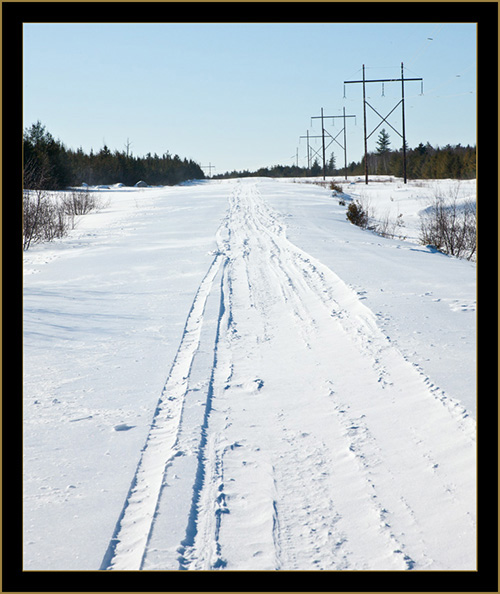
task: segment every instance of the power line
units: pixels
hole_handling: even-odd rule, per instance
[[[357,117],[354,115],[345,115],[345,107],[343,110],[343,116],[325,116],[324,113],[323,108],[321,108],[321,116],[312,116],[310,120],[317,119],[321,119],[321,127],[322,131],[321,135],[322,141],[322,149],[323,171],[323,179],[327,178],[326,177],[326,149],[335,141],[344,151],[345,163],[347,158],[346,153],[346,132],[345,134],[346,127],[345,118],[350,117]],[[336,136],[334,137],[325,129],[324,124],[324,119],[333,119],[342,117],[344,121],[344,126]],[[337,139],[341,132],[344,132],[344,145],[341,144]],[[331,138],[330,142],[325,146],[325,133]],[[347,170],[347,164],[346,166],[346,172]]]
[[[438,89],[442,89],[442,88],[447,86],[453,82],[457,78],[461,78],[462,75],[469,70],[475,66],[475,64],[471,64],[462,70],[457,74],[452,76],[443,82],[442,82],[428,91],[426,91],[426,95],[432,95]]]
[[[405,82],[417,81],[421,82],[423,92],[423,78],[418,77],[412,78],[404,78],[404,65],[401,61],[401,78],[383,79],[365,79],[365,67],[364,63],[362,69],[363,75],[362,80],[348,81],[344,81],[344,85],[361,83],[363,87],[363,105],[364,127],[364,141],[365,163],[365,183],[368,184],[368,157],[367,142],[369,137],[379,128],[382,123],[386,122],[402,139],[403,165],[403,171],[404,183],[407,184],[406,165],[406,148],[405,125],[405,105],[404,86]],[[366,92],[365,85],[368,83],[385,83],[388,82],[401,82],[401,99],[384,118],[366,99]],[[370,107],[381,120],[377,126],[367,135],[367,129],[366,106]],[[387,121],[388,117],[401,105],[402,121],[402,134]]]
[[[305,136],[300,136],[299,139],[302,138],[307,138],[307,166],[309,174],[311,173],[311,161],[310,150],[312,149],[313,153],[317,156],[319,151],[319,148],[317,151],[312,148],[309,143],[310,138],[323,138],[323,135],[316,135],[310,136],[309,134],[309,130],[307,130],[307,135]]]
[[[421,56],[426,50],[430,44],[429,43],[435,39],[442,29],[444,25],[437,25],[437,26],[430,35],[424,42],[417,50],[414,54],[409,61],[409,64],[412,64],[416,59],[416,58]]]
[[[344,150],[345,179],[347,180],[347,149],[346,126],[346,118],[353,117],[357,117],[354,115],[345,115],[345,107],[343,107],[343,116],[330,116],[333,118],[343,118],[343,127],[333,140]],[[340,133],[344,132],[343,139],[344,144],[343,145],[336,140]]]
[[[216,168],[212,165],[211,164],[209,161],[209,165],[203,166],[200,167],[203,169],[207,169],[208,167],[209,173],[209,177],[211,177],[211,170]]]
[[[323,171],[323,178],[325,181],[326,175],[326,165],[325,152],[328,147],[333,141],[333,137],[327,132],[332,139],[325,148],[325,133],[326,131],[324,127],[324,118],[330,119],[336,116],[324,116],[323,108],[321,108],[321,116],[312,116],[310,120],[317,119],[321,119],[321,126],[322,132],[321,136],[322,140],[322,149]]]

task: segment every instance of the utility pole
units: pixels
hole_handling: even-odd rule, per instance
[[[368,161],[367,140],[367,127],[366,108],[366,104],[365,81],[365,65],[363,64],[363,105],[364,127],[364,142],[365,164],[365,184],[368,184]]]
[[[301,138],[306,138],[307,140],[307,168],[309,173],[310,167],[310,158],[309,139],[309,130],[307,130],[306,135],[307,136],[300,136],[299,139],[299,144]]]
[[[365,75],[365,64],[362,68],[363,72],[362,80],[350,81],[344,81],[344,84],[351,84],[362,83],[363,87],[363,103],[364,125],[364,140],[365,162],[365,183],[368,184],[368,159],[367,142],[369,137],[385,122],[402,138],[403,169],[404,183],[407,184],[406,163],[406,145],[405,124],[404,93],[404,83],[412,81],[421,81],[421,93],[423,93],[423,78],[404,78],[404,65],[401,61],[401,78],[391,79],[376,79],[366,80]],[[385,83],[388,82],[401,82],[401,99],[384,118],[374,107],[370,105],[366,99],[365,87],[366,83]],[[388,117],[392,114],[399,105],[401,105],[402,113],[402,134],[387,121]],[[381,120],[377,126],[367,135],[366,105],[374,111]]]
[[[402,146],[403,152],[403,165],[404,183],[406,184],[407,180],[406,161],[406,147],[405,124],[405,116],[404,93],[404,81],[403,62],[401,62],[401,87],[402,97],[401,101],[402,111],[402,136],[403,148]]]
[[[209,165],[207,166],[201,166],[202,169],[204,169],[208,168],[209,170],[209,177],[211,177],[211,170],[216,168],[215,167],[214,165],[213,167],[209,161]]]
[[[353,117],[357,117],[354,115],[345,115],[345,107],[343,107],[343,116],[328,116],[332,118],[332,119],[337,118],[343,118],[343,129],[334,137],[332,137],[333,141],[337,142],[337,143],[344,151],[345,178],[347,181],[347,160],[346,137],[346,118]],[[337,141],[337,136],[343,132],[343,139],[344,145]]]
[[[325,142],[325,138],[324,134],[325,132],[323,120],[323,108],[321,108],[321,116],[322,136],[322,146],[323,166],[323,180],[325,180],[326,170]]]
[[[309,135],[309,131],[307,129],[307,135],[305,136],[300,136],[299,139],[302,138],[307,138],[307,160],[309,173],[310,173],[311,167],[310,148],[309,139],[314,138],[323,138],[323,136],[321,135],[317,135],[311,136]],[[313,150],[317,155],[317,151],[314,151],[314,148]]]
[[[325,116],[322,107],[320,116],[314,116],[310,119],[321,119],[321,124],[322,132],[321,136],[322,140],[323,172],[323,180],[326,176],[326,156],[325,158],[326,149],[335,141],[344,151],[345,173],[347,179],[347,161],[346,138],[346,118],[353,117],[357,117],[354,115],[346,115],[344,106],[342,116]],[[324,119],[330,119],[334,120],[336,118],[343,118],[343,129],[334,137],[324,128]],[[336,138],[344,131],[344,144],[342,145]],[[325,133],[331,138],[330,142],[325,146]]]
[[[321,116],[312,116],[311,120],[312,119],[321,119],[321,126],[322,132],[321,136],[322,140],[322,148],[323,170],[323,178],[325,181],[326,175],[326,165],[325,152],[328,147],[334,140],[332,136],[325,130],[324,125],[324,118],[330,119],[336,116],[324,116],[323,108],[321,108]],[[325,147],[325,131],[332,139]]]

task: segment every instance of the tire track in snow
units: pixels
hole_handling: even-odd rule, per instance
[[[408,569],[425,568],[433,563],[424,540],[433,540],[433,514],[426,514],[422,499],[439,502],[449,521],[456,514],[456,527],[469,538],[469,559],[474,558],[475,508],[468,504],[475,480],[475,424],[461,404],[455,401],[433,384],[431,380],[408,362],[379,329],[374,315],[333,272],[294,247],[295,262],[299,263],[303,274],[327,310],[333,306],[332,314],[358,350],[368,361],[386,401],[380,401],[381,408],[402,421],[395,427],[385,427],[379,419],[372,429],[364,420],[365,413],[353,417],[349,414],[350,404],[340,401],[339,408],[344,431],[351,441],[349,448],[366,477],[367,482],[373,491],[374,504],[380,516],[381,526],[394,544],[394,552],[402,558]],[[394,496],[393,487],[399,481],[395,471],[406,466],[420,469],[422,473],[421,486],[433,494],[423,498],[402,495]],[[381,450],[382,426],[394,434],[393,441],[405,445],[407,449]],[[405,551],[406,529],[420,535],[412,547],[419,564]],[[447,472],[463,456],[463,476]],[[448,462],[450,446],[456,449],[455,460]],[[379,479],[378,466],[384,466],[383,482]],[[338,398],[332,389],[331,394],[334,401]]]
[[[295,266],[315,296],[331,314],[360,354],[366,359],[377,378],[378,392],[391,402],[393,410],[388,412],[396,418],[401,418],[400,426],[396,430],[379,421],[369,425],[363,421],[365,413],[353,418],[345,414],[339,416],[347,438],[351,440],[348,450],[354,454],[367,483],[372,490],[372,504],[380,516],[381,530],[386,532],[396,555],[401,556],[408,570],[416,567],[416,561],[405,552],[405,531],[397,532],[390,523],[395,516],[394,526],[405,526],[418,532],[423,529],[415,523],[417,503],[420,508],[421,524],[427,524],[428,533],[423,538],[434,540],[433,525],[425,516],[425,509],[412,492],[415,504],[413,509],[403,495],[390,499],[391,490],[386,483],[397,484],[396,469],[413,466],[422,471],[421,485],[427,487],[446,512],[449,521],[456,512],[456,523],[464,533],[469,535],[469,558],[473,558],[475,526],[473,506],[467,507],[474,484],[475,470],[475,423],[459,403],[455,402],[432,384],[429,378],[418,372],[410,365],[377,326],[375,316],[333,272],[291,244],[289,248],[293,257],[287,261]],[[456,459],[464,458],[464,476],[456,475],[454,479],[443,469],[457,463],[446,464],[451,442],[457,450]],[[382,440],[381,427],[394,433],[394,443],[405,444],[407,450],[381,451],[379,444]],[[422,540],[414,548],[420,557],[420,566],[424,567],[432,562]],[[384,482],[378,480],[376,468],[384,465]],[[390,511],[380,503],[381,499],[392,502]],[[442,473],[437,459],[444,459]],[[453,483],[458,477],[461,483],[460,489]],[[432,473],[432,480],[425,481],[426,474]],[[311,317],[310,323],[313,328],[316,321]],[[350,407],[344,403],[344,414]],[[297,293],[302,291],[296,282]],[[404,435],[409,430],[411,437]],[[414,443],[419,447],[414,452]],[[376,440],[375,429],[379,432]],[[381,407],[388,405],[381,402]]]
[[[184,334],[128,496],[103,563],[102,569],[288,570],[327,569],[469,569],[473,565],[475,520],[470,494],[474,488],[475,424],[458,406],[401,356],[377,325],[375,316],[336,274],[288,241],[279,215],[264,201],[255,182],[236,183],[228,214],[217,235],[219,249],[193,303]],[[183,408],[200,339],[206,303],[219,270],[221,274],[219,313],[212,370],[197,456],[196,478],[190,490],[190,512],[185,519],[186,532],[173,567],[160,552],[152,551],[148,566],[147,548],[155,523],[167,466],[181,463],[179,437],[184,429],[189,439]],[[439,537],[454,529],[465,544],[458,554],[444,550]],[[161,541],[163,530],[158,530],[156,542]]]
[[[165,470],[175,457],[180,453],[176,446],[182,415],[184,401],[188,388],[188,381],[194,357],[199,345],[205,306],[222,261],[221,253],[217,253],[196,294],[184,328],[183,336],[171,369],[156,408],[150,431],[145,444],[130,488],[100,569],[109,570],[140,570],[142,566],[147,545],[154,521]]]
[[[448,398],[431,389],[430,381],[417,372],[400,354],[377,326],[375,316],[338,276],[288,241],[278,217],[261,197],[255,185],[240,183],[232,198],[228,221],[225,331],[219,336],[217,367],[214,374],[214,407],[207,424],[208,440],[204,486],[201,490],[197,534],[191,551],[194,569],[413,569],[433,567],[451,568],[459,557],[442,550],[439,534],[458,527],[466,544],[462,556],[468,569],[474,557],[474,506],[469,504],[474,482],[475,424]],[[223,514],[216,503],[224,500]],[[450,458],[450,443],[456,451]],[[276,367],[266,364],[266,356]],[[255,501],[262,513],[256,514]],[[387,420],[398,420],[393,427]]]
[[[253,347],[269,340],[265,318],[254,314],[257,304],[248,275],[248,269],[243,263],[250,248],[245,240],[240,244],[239,230],[235,220],[240,214],[240,201],[248,189],[243,185],[237,184],[230,200],[230,211],[226,221],[226,240],[218,242],[226,258],[221,283],[221,311],[212,380],[214,407],[208,418],[206,430],[207,438],[202,454],[204,482],[193,503],[196,510],[195,530],[182,550],[183,558],[183,569],[200,570],[225,569],[227,548],[223,531],[225,521],[229,514],[232,518],[249,516],[253,519],[246,528],[243,541],[259,539],[264,525],[269,538],[252,551],[249,564],[256,563],[256,568],[263,563],[270,569],[279,568],[279,521],[274,500],[257,493],[250,498],[233,491],[235,466],[243,465],[247,469],[246,484],[251,489],[258,488],[259,492],[275,492],[273,470],[266,453],[257,446],[252,448],[249,459],[246,445],[228,437],[231,433],[233,424],[221,413],[219,394],[221,390],[232,394],[234,389],[242,394],[256,394],[263,388],[263,381],[256,377],[242,385],[233,386],[234,375],[233,362],[227,351],[228,341],[230,351],[241,339],[239,325],[234,318],[233,294],[244,295],[244,310],[252,317],[253,336],[251,343],[242,344],[244,349]],[[222,423],[218,431],[214,427],[214,417]],[[245,551],[242,541],[234,545]]]

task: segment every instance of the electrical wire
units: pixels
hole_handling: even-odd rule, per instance
[[[473,63],[457,74],[452,76],[448,79],[443,82],[425,93],[428,95],[433,94],[438,89],[442,89],[442,88],[447,86],[458,77],[460,77],[466,72],[476,65]]]
[[[431,34],[417,50],[410,60],[408,61],[408,65],[411,65],[414,61],[424,53],[436,38],[439,34],[444,26],[445,25],[438,25]]]

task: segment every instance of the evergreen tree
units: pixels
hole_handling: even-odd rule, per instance
[[[327,168],[329,176],[330,175],[334,175],[336,162],[335,156],[333,152],[332,151],[330,158],[328,162]]]
[[[318,159],[316,158],[311,168],[311,176],[317,176],[321,174],[322,169],[319,164]]]
[[[156,154],[149,153],[144,157],[134,157],[129,151],[130,142],[127,146],[127,151],[112,153],[106,144],[96,155],[91,148],[89,155],[85,153],[81,147],[75,151],[68,149],[59,141],[56,140],[39,120],[24,131],[23,140],[24,175],[24,187],[29,189],[29,184],[37,183],[38,188],[42,183],[45,189],[63,189],[71,185],[80,185],[84,182],[90,185],[122,183],[133,186],[138,180],[143,180],[152,185],[169,185],[179,183],[188,179],[204,179],[204,174],[200,166],[192,160],[182,159],[177,155],[173,157],[167,152],[161,158]]]
[[[427,146],[422,143],[419,143],[415,150],[420,155],[425,155],[427,152]]]
[[[391,143],[390,144],[389,135],[384,128],[379,134],[377,142],[377,147],[376,152],[380,155],[384,155],[390,151],[389,147]]]
[[[68,185],[70,178],[70,164],[66,149],[62,143],[54,138],[41,122],[37,122],[25,130],[23,136],[23,156],[24,170],[38,171],[38,178],[43,177],[47,189],[61,189]],[[30,178],[24,177],[25,186],[34,177],[30,174]]]
[[[376,153],[376,158],[374,159],[375,165],[375,172],[378,173],[385,174],[389,173],[389,164],[390,144],[389,135],[384,128],[380,133],[377,142]]]

